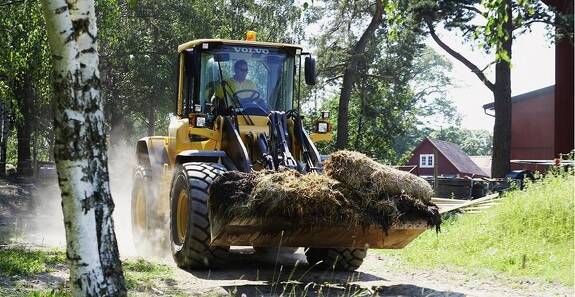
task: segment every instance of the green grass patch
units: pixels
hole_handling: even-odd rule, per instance
[[[28,275],[36,273],[45,272],[49,271],[51,265],[62,264],[66,262],[66,256],[64,252],[60,250],[50,250],[48,251],[11,248],[0,249],[0,275]]]
[[[122,263],[125,275],[127,289],[146,290],[152,288],[157,281],[173,281],[173,272],[171,268],[164,264],[153,263],[142,259],[137,259],[133,260],[127,260]]]
[[[573,172],[556,175],[550,175],[535,183],[528,184],[526,190],[521,191],[517,190],[509,192],[501,199],[499,204],[478,214],[468,214],[449,219],[443,224],[441,233],[427,232],[405,248],[397,251],[384,251],[383,253],[395,255],[409,264],[432,267],[454,266],[469,270],[479,271],[483,269],[504,272],[511,276],[530,277],[561,283],[565,285],[574,286],[574,181]]]
[[[29,292],[25,295],[23,296],[28,297],[70,297],[72,296],[70,292],[65,291],[61,290],[47,290],[45,291],[35,291]]]

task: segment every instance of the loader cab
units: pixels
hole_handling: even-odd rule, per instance
[[[183,118],[188,117],[190,113],[197,112],[219,115],[240,114],[258,116],[266,116],[272,111],[287,111],[296,108],[296,91],[302,60],[302,49],[298,46],[292,45],[257,42],[213,40],[197,40],[179,46],[179,60],[178,115]],[[248,71],[243,80],[238,73],[238,68]],[[308,77],[306,72],[306,82]]]

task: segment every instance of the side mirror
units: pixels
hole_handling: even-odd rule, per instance
[[[316,83],[316,66],[315,59],[311,58],[309,56],[305,58],[305,80],[306,84],[311,85],[315,85]]]

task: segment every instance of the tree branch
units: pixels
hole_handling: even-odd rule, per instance
[[[485,16],[485,13],[477,8],[473,6],[467,5],[462,5],[461,8],[475,12],[480,15],[483,16]]]
[[[339,79],[343,77],[343,75],[337,75],[337,76],[329,78],[324,81],[323,85],[325,85],[331,82]]]
[[[452,56],[458,60],[471,70],[492,92],[495,92],[495,85],[490,81],[487,78],[481,70],[477,66],[460,54],[451,48],[446,44],[442,41],[439,38],[435,32],[432,22],[426,17],[425,22],[434,41],[443,49]]]
[[[493,61],[489,63],[482,69],[481,68],[481,72],[483,72],[492,65],[496,63],[496,61]]]
[[[532,20],[524,23],[519,26],[514,26],[513,31],[518,30],[516,29],[524,28],[532,24],[537,23],[543,23],[548,25],[555,26],[556,24],[551,20],[542,19],[538,19],[536,20]]]

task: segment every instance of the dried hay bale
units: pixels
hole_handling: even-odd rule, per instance
[[[241,210],[249,199],[250,194],[257,183],[258,177],[266,173],[262,172],[245,173],[237,171],[230,171],[224,173],[219,177],[215,179],[212,185],[209,189],[209,194],[208,205],[210,212],[222,217],[231,219],[236,212],[242,212]]]
[[[325,176],[313,173],[303,175],[294,170],[290,170],[261,176],[256,185],[246,206],[255,213],[264,217],[283,217],[318,222],[323,221],[332,223],[343,220],[353,224],[359,224],[360,220],[356,206],[346,196],[347,189],[338,182]]]
[[[293,170],[288,170],[281,172],[272,172],[268,171],[248,173],[234,172],[228,172],[217,178],[210,189],[209,207],[211,212],[216,214],[221,220],[228,221],[234,218],[248,217],[253,218],[279,217],[302,220],[306,223],[332,222],[343,220],[350,223],[359,224],[361,220],[360,212],[355,205],[348,200],[344,194],[347,190],[338,182],[325,176],[314,173],[303,175]]]
[[[425,180],[410,173],[398,170],[388,166],[383,165],[358,152],[344,150],[332,153],[324,163],[324,174],[339,181],[355,191],[364,198],[363,205],[371,204],[373,200],[379,201],[384,196],[389,198],[404,195],[416,199],[429,202],[433,194],[432,188]]]

